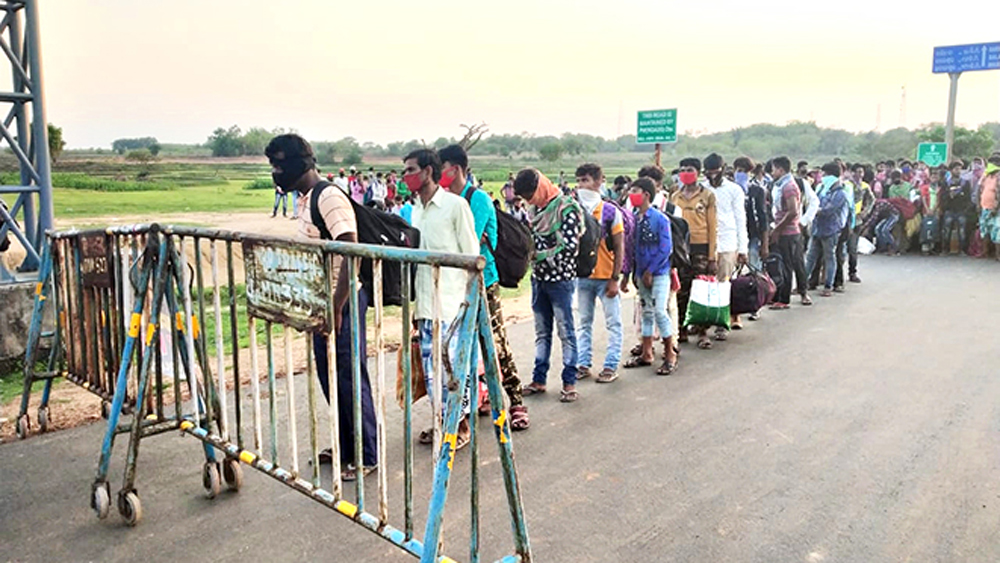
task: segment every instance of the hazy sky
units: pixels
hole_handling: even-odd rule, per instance
[[[455,1],[183,0],[41,0],[41,27],[49,121],[62,126],[69,148],[107,146],[118,137],[155,136],[163,142],[203,142],[216,126],[293,127],[311,140],[332,140],[347,136],[377,142],[460,135],[459,124],[486,120],[493,132],[551,134],[585,132],[610,137],[635,131],[635,110],[677,107],[680,131],[715,131],[755,123],[800,120],[857,131],[919,125],[946,118],[948,76],[931,74],[932,47],[1000,40],[995,1],[955,0],[943,3],[842,0],[836,3],[775,0],[694,2],[558,0]],[[1000,71],[967,73],[960,80],[957,122],[968,125],[1000,120]],[[901,121],[902,86],[906,85],[905,121]]]

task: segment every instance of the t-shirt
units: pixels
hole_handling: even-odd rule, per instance
[[[471,211],[473,215],[476,234],[480,241],[480,254],[486,261],[483,274],[484,280],[484,286],[488,288],[499,281],[498,273],[494,256],[489,248],[496,248],[497,242],[497,212],[488,194],[481,190],[474,188],[470,180],[462,191],[461,198],[469,200]],[[469,189],[475,189],[471,198],[467,198]],[[484,239],[488,240],[489,246],[485,243]]]
[[[700,185],[697,193],[689,198],[685,196],[683,188],[675,192],[671,197],[671,202],[681,210],[682,216],[687,222],[689,226],[690,237],[689,241],[691,245],[702,244],[707,246],[708,256],[715,258],[717,241],[717,213],[715,192]]]
[[[333,186],[328,186],[318,197],[317,205],[321,216],[333,240],[345,234],[353,233],[357,235],[357,221],[351,202],[346,194]],[[312,223],[311,204],[311,191],[301,197],[299,218],[298,233],[300,237],[312,239],[321,239],[320,230]],[[332,272],[339,272],[342,256],[333,254]],[[335,287],[337,278],[331,280]]]
[[[603,217],[605,203],[598,192],[586,190],[579,190],[578,197],[585,212],[589,213],[601,224],[602,232],[607,235],[612,235],[624,233],[624,220],[617,208],[610,226],[610,234],[603,231],[609,226],[604,224]],[[614,251],[608,249],[606,238],[602,237],[597,246],[597,262],[589,279],[605,280],[612,279],[614,272]]]
[[[900,198],[909,200],[911,197],[911,192],[912,186],[907,182],[901,182],[898,184],[894,183],[889,186],[888,193],[888,198]]]
[[[775,212],[775,224],[779,223],[788,215],[793,216],[779,233],[780,236],[800,234],[800,230],[799,221],[801,213],[801,206],[799,203],[801,197],[801,193],[797,183],[790,175],[787,175],[775,184],[774,204]],[[790,208],[786,208],[785,199],[794,198],[795,202]]]

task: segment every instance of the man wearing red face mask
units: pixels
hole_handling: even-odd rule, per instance
[[[471,211],[463,198],[439,187],[438,183],[442,177],[442,165],[437,153],[430,149],[417,149],[404,158],[403,180],[412,193],[417,196],[412,212],[412,225],[421,231],[420,249],[446,253],[479,254],[480,248]],[[433,378],[439,366],[434,365],[432,342],[435,315],[434,306],[434,288],[431,266],[422,263],[417,269],[415,285],[415,321],[420,335],[422,361],[426,378],[426,387],[431,404],[435,404],[435,395],[439,392],[442,409],[447,402],[447,386]],[[440,272],[438,301],[441,324],[441,334],[447,333],[450,323],[455,321],[465,296],[468,277],[467,271],[453,268],[442,268]],[[463,419],[454,448],[460,449],[469,443],[469,428],[467,419]],[[420,432],[419,441],[423,444],[434,444],[433,429]],[[458,358],[458,338],[452,338],[449,357]],[[467,412],[469,402],[468,387],[462,391],[463,411]],[[441,416],[443,411],[437,411],[433,416]]]
[[[678,295],[678,317],[681,323],[678,342],[688,342],[688,327],[682,326],[685,319],[693,280],[697,275],[712,275],[716,274],[717,216],[716,198],[715,193],[697,182],[702,162],[696,158],[686,158],[680,162],[679,173],[680,188],[672,195],[671,200],[680,210],[689,227],[691,268],[683,268],[679,270],[681,285]],[[708,349],[713,346],[707,335],[707,327],[694,327],[699,337],[698,348]]]

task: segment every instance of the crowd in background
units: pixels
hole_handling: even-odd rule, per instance
[[[576,168],[573,187],[563,172],[553,181],[533,167],[510,174],[500,192],[501,202],[492,198],[474,178],[463,146],[417,150],[405,156],[400,174],[342,169],[322,180],[309,144],[296,135],[282,135],[267,146],[275,183],[282,191],[296,193],[301,236],[365,243],[363,213],[392,213],[404,217],[401,228],[419,231],[419,248],[444,253],[480,254],[485,260],[483,279],[496,352],[512,429],[525,431],[530,423],[524,397],[546,394],[554,332],[561,341],[560,401],[570,403],[579,400],[578,381],[590,378],[605,384],[617,381],[620,369],[651,367],[658,376],[677,372],[683,344],[693,340],[706,351],[745,327],[739,313],[716,322],[692,323],[691,311],[705,304],[692,290],[705,280],[721,284],[747,270],[765,272],[772,287],[767,299],[748,309],[748,320],[758,320],[765,305],[776,311],[789,309],[793,293],[804,307],[812,305],[811,290],[826,298],[845,291],[845,282],[859,283],[858,254],[880,250],[894,255],[914,247],[926,252],[965,252],[978,255],[1000,246],[997,183],[1000,155],[934,168],[904,160],[871,165],[834,160],[816,168],[781,155],[761,164],[742,156],[729,163],[719,154],[685,158],[669,173],[657,166],[644,166],[633,179],[621,175],[609,182],[599,164],[585,163]],[[434,302],[430,267],[420,265],[415,276],[413,336],[428,395],[448,394],[448,386],[434,385],[433,320],[439,310],[444,335],[464,301],[465,271],[441,269],[439,300]],[[530,382],[522,386],[505,327],[499,288],[512,269],[523,276],[529,265],[536,346]],[[335,373],[342,398],[352,396],[350,333],[344,266],[340,263],[335,293],[337,354]],[[365,471],[377,465],[373,418],[366,362],[361,361]],[[343,463],[353,450],[353,408],[350,400],[339,401]],[[626,353],[622,295],[634,290],[639,296],[633,320],[636,343]],[[468,443],[473,374],[462,394],[464,417],[451,448],[460,449]],[[314,343],[317,372],[328,395],[329,373],[325,340]],[[598,361],[593,328],[599,302],[608,338],[603,358]],[[533,252],[524,254],[525,268],[516,269],[518,245],[509,246],[520,230]],[[431,429],[419,433],[419,443],[434,443]],[[348,465],[344,477],[351,479],[358,468]],[[480,414],[490,413],[489,403],[481,400]],[[358,306],[366,309],[371,296],[363,296]],[[662,342],[662,356],[653,350]]]

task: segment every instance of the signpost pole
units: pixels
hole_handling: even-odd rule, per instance
[[[655,143],[655,164],[657,168],[662,168],[661,161],[661,147],[662,149],[661,143]]]
[[[953,72],[949,73],[950,83],[950,89],[946,127],[945,142],[947,146],[947,150],[945,158],[946,163],[950,162],[952,149],[954,140],[954,131],[956,104],[957,100],[958,82],[961,72]]]

